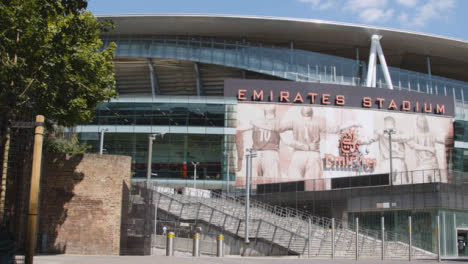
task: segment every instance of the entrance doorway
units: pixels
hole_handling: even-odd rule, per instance
[[[468,256],[468,230],[457,230],[457,248],[458,256]]]

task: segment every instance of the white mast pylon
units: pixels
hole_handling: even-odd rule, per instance
[[[379,35],[372,35],[371,41],[371,45],[369,59],[367,76],[366,81],[366,86],[371,87],[376,87],[376,83],[377,61],[377,55],[378,55],[383,74],[384,74],[385,81],[389,89],[393,89],[393,85],[391,79],[386,61],[380,43],[380,39],[383,37]]]

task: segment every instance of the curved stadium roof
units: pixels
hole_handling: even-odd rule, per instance
[[[356,48],[359,48],[360,60],[367,60],[370,44],[370,37],[374,34],[382,35],[381,43],[386,57],[387,62],[390,66],[427,73],[427,56],[430,57],[432,74],[464,81],[468,81],[468,74],[464,73],[468,65],[468,41],[433,35],[392,29],[318,20],[275,17],[220,15],[169,14],[156,14],[154,15],[120,15],[98,16],[100,20],[109,19],[115,21],[115,30],[102,35],[167,35],[200,36],[234,39],[246,39],[252,42],[269,43],[289,47],[291,39],[295,49],[300,49],[324,53],[349,58],[356,58]]]

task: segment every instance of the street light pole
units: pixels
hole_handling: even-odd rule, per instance
[[[230,165],[229,163],[230,155],[228,151],[224,152],[224,154],[227,158],[227,166],[226,170],[227,170],[226,175],[227,187],[226,185],[227,189],[227,194],[229,194],[230,184],[230,169],[229,165]]]
[[[391,129],[385,129],[384,132],[386,134],[388,134],[389,138],[389,149],[390,167],[390,171],[389,175],[390,185],[393,185],[393,172],[392,155],[392,134],[395,134],[396,132],[395,130]]]
[[[153,133],[155,134],[150,134],[148,138],[148,151],[147,170],[147,183],[148,185],[151,179],[152,169],[152,160],[153,142],[157,136],[159,136],[163,137],[164,135],[164,133]]]
[[[196,189],[196,185],[197,171],[197,167],[199,164],[199,162],[193,162],[192,160],[192,163],[194,167],[194,185],[193,185],[194,187],[192,188]]]
[[[155,134],[150,134],[148,138],[148,152],[147,169],[147,184],[149,185],[151,179],[152,163],[152,149],[153,141],[155,138]]]
[[[252,158],[257,156],[256,155],[256,151],[253,149],[247,149],[248,154],[246,154],[246,182],[245,191],[246,189],[245,198],[245,234],[244,241],[245,243],[249,243],[249,218],[250,196],[250,182],[252,175]]]
[[[107,128],[105,129],[101,129],[100,134],[100,146],[99,151],[100,155],[103,155],[103,150],[104,140],[104,136],[105,132],[109,131],[108,130]]]

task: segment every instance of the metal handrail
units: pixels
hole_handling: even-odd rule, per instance
[[[327,227],[331,219],[320,217],[312,216],[298,210],[269,205],[255,200],[251,203],[252,208],[260,209],[262,214],[257,218],[252,217],[250,221],[258,221],[257,232],[255,232],[255,239],[259,234],[261,227],[266,225],[273,226],[282,232],[286,232],[286,236],[290,237],[287,246],[288,250],[294,237],[303,239],[305,244],[308,243],[308,238],[298,232],[309,225],[303,223],[310,217],[312,224],[316,226],[316,230],[324,230],[323,237],[325,239],[330,231]],[[240,225],[242,221],[245,221],[242,210],[231,210],[229,214],[223,209],[227,207],[238,208],[244,203],[243,197],[230,196],[222,193],[213,193],[211,198],[207,198],[169,194],[157,192],[161,196],[169,198],[171,204],[175,201],[181,207],[179,217],[182,217],[184,205],[192,205],[199,204],[199,211],[202,206],[208,208],[214,212],[219,212],[222,216],[237,219]],[[366,229],[360,229],[359,237],[362,238],[361,250],[363,250],[365,240],[373,239],[374,240],[380,240],[380,232]],[[354,234],[352,222],[349,228],[345,228],[340,220],[335,220],[336,224],[335,228],[340,238],[345,233]],[[399,246],[408,247],[408,245],[403,244],[400,239],[396,240],[396,234],[386,231],[385,233],[387,241],[397,241]],[[281,238],[278,243],[286,247]],[[286,218],[286,223],[282,222],[278,222],[278,220],[283,220]],[[269,237],[262,236],[260,231],[260,237],[267,239]],[[253,214],[259,211],[252,210]],[[151,189],[156,192],[156,187]],[[207,204],[208,200],[211,205]],[[395,240],[391,239],[395,236]],[[237,231],[236,235],[239,235]]]

